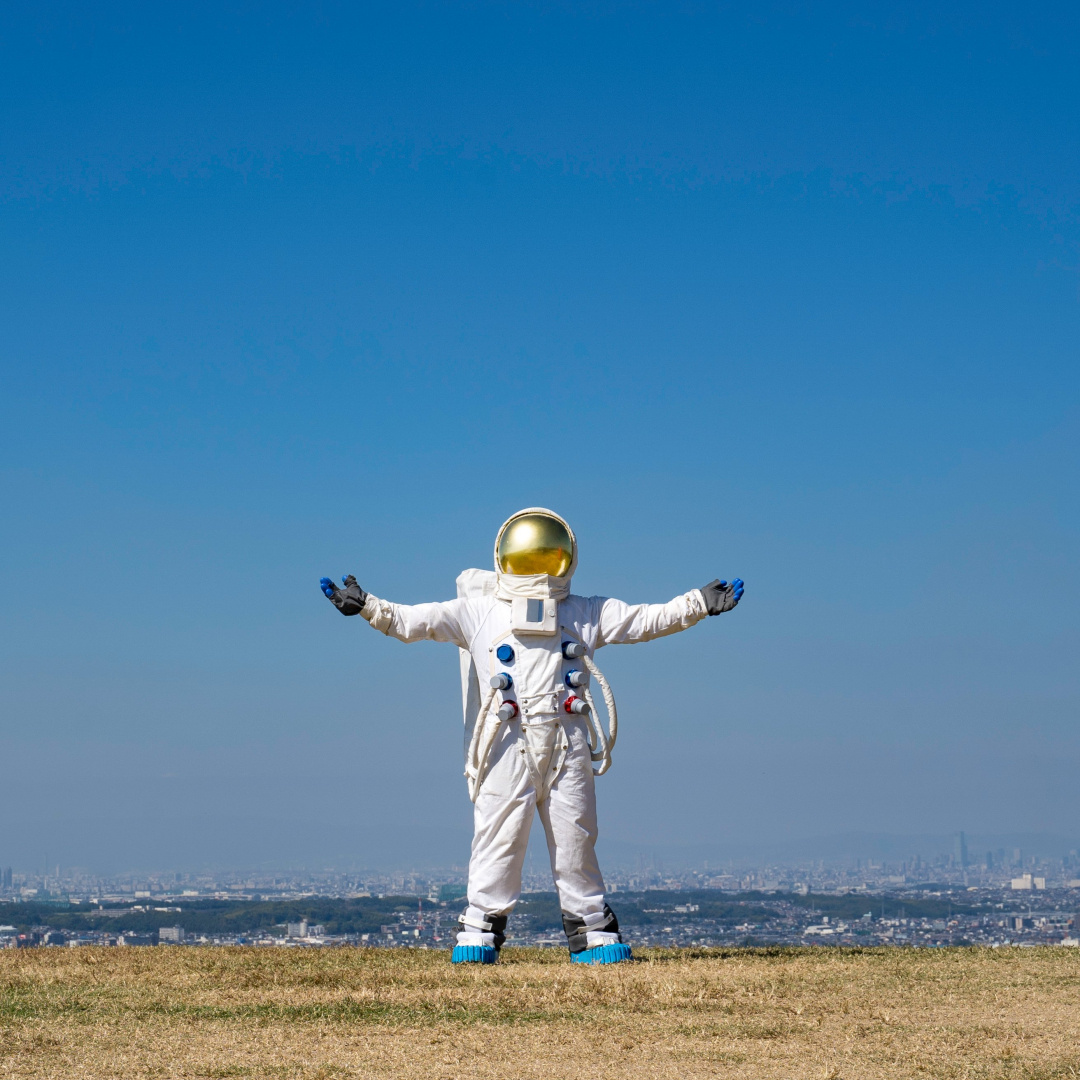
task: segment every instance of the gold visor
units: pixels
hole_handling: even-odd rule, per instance
[[[498,564],[503,573],[516,575],[545,574],[555,577],[564,577],[573,562],[573,542],[567,528],[559,521],[545,514],[531,513],[513,519],[503,530],[498,546]]]

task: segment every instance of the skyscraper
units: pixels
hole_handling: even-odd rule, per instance
[[[968,854],[965,833],[961,831],[954,837],[954,864],[962,869],[968,867]]]

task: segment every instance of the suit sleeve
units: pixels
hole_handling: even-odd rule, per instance
[[[708,614],[700,589],[694,589],[663,604],[642,604],[632,605],[613,598],[601,599],[600,605],[597,647],[605,645],[642,642],[669,635],[693,626]]]
[[[369,595],[361,614],[373,627],[386,635],[407,643],[424,640],[430,640],[453,643],[461,648],[469,648],[463,625],[464,603],[461,599],[413,605],[398,604]]]

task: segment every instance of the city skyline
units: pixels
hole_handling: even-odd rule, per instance
[[[1069,867],[1080,867],[1080,840],[1062,836],[969,834],[962,831],[934,836],[857,836],[819,838],[796,854],[797,844],[762,847],[754,855],[714,852],[711,859],[697,851],[667,847],[610,855],[604,860],[614,880],[628,880],[636,874],[697,876],[750,875],[749,879],[764,880],[761,868],[768,865],[787,879],[801,870],[809,872],[922,870],[940,869],[986,871],[986,878],[1008,879],[1011,873],[1036,868],[1057,868],[1061,879],[1070,879]],[[366,864],[361,861],[339,863],[337,868],[327,863],[221,867],[207,865],[178,868],[127,868],[107,872],[49,862],[47,852],[35,867],[5,865],[0,859],[0,891],[13,889],[12,875],[22,882],[69,878],[72,874],[90,880],[132,880],[142,875],[154,880],[192,881],[207,876],[234,879],[248,875],[259,877],[311,875],[313,881],[329,875],[377,876],[390,880],[412,876],[450,875],[445,880],[455,880],[465,873],[465,861],[409,867]],[[547,852],[536,844],[529,850],[524,871],[535,886],[548,879]]]

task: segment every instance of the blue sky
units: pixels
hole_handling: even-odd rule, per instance
[[[451,596],[458,570],[487,563],[497,525],[521,505],[550,504],[573,521],[582,546],[577,591],[659,601],[720,575],[748,582],[739,611],[662,642],[600,654],[619,699],[622,730],[614,770],[600,782],[602,833],[611,857],[688,845],[722,853],[847,832],[1080,835],[1077,643],[1080,123],[1076,13],[1005,6],[809,6],[579,5],[223,6],[172,10],[120,5],[5,9],[0,43],[0,727],[12,766],[0,795],[7,830],[0,863],[121,866],[462,864],[471,821],[461,770],[456,657],[448,646],[401,646],[335,614],[316,587],[321,574],[354,572],[372,592],[405,602]]]

